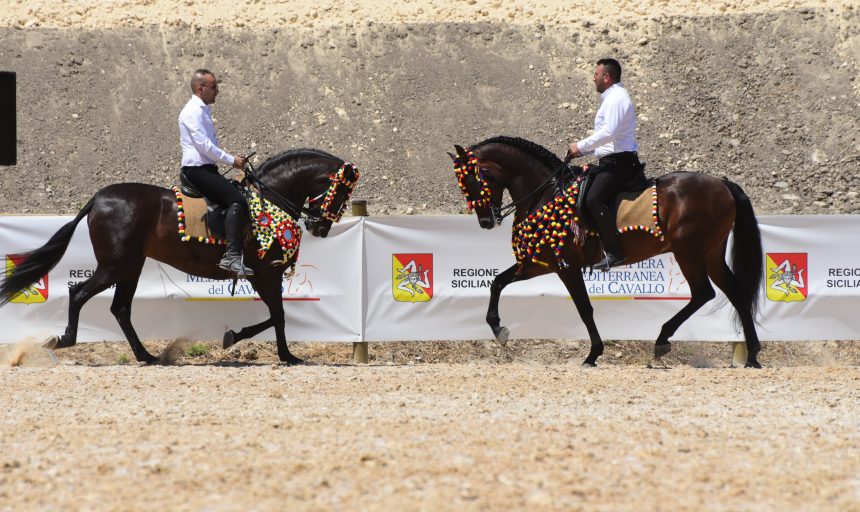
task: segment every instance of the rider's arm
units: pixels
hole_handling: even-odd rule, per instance
[[[214,144],[206,132],[201,119],[197,119],[194,115],[187,115],[184,111],[179,119],[182,126],[187,132],[189,138],[199,153],[203,154],[216,162],[227,165],[233,165],[235,158],[225,151]]]

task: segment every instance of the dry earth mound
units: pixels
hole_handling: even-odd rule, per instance
[[[188,95],[187,76],[196,67],[209,67],[225,80],[215,111],[222,143],[231,151],[273,155],[291,147],[320,147],[357,163],[365,172],[355,196],[370,199],[372,213],[459,213],[464,208],[445,151],[501,134],[527,137],[560,154],[568,141],[588,134],[599,99],[590,80],[594,60],[609,54],[620,59],[640,116],[641,153],[652,176],[683,168],[729,176],[747,189],[759,213],[860,213],[860,102],[857,58],[860,53],[860,10],[851,2],[747,1],[723,2],[568,2],[432,1],[426,2],[257,2],[140,0],[120,2],[10,2],[0,16],[0,69],[18,72],[19,164],[0,174],[0,211],[15,213],[73,213],[101,186],[124,180],[169,186],[175,182],[179,162],[176,116]]]

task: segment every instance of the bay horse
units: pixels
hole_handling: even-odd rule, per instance
[[[98,191],[72,220],[59,229],[43,246],[22,255],[24,261],[0,283],[0,306],[6,304],[14,294],[35,282],[55,267],[65,252],[79,222],[86,216],[97,267],[91,277],[69,288],[69,317],[65,334],[53,337],[46,345],[49,349],[75,346],[80,310],[91,297],[115,285],[114,297],[110,308],[128,341],[137,361],[154,364],[159,359],[146,351],[130,321],[132,301],[146,257],[163,262],[191,275],[212,279],[229,279],[233,275],[218,267],[224,246],[181,240],[178,228],[178,209],[176,192],[170,189],[139,183],[121,183],[107,186]],[[314,149],[289,150],[268,159],[254,172],[247,166],[245,172],[256,178],[263,199],[277,206],[297,222],[304,212],[306,229],[314,236],[326,237],[333,222],[340,220],[359,174],[354,166],[333,155]],[[293,253],[292,260],[283,261],[284,252],[276,242],[261,260],[257,258],[258,245],[254,237],[247,237],[244,246],[245,262],[255,273],[247,278],[269,310],[270,319],[236,332],[228,330],[223,339],[224,348],[273,326],[275,330],[279,360],[291,365],[304,362],[289,351],[284,332],[285,323],[282,301],[282,281],[285,265],[292,266],[298,253]]]
[[[672,251],[691,290],[690,302],[663,325],[655,343],[654,354],[657,359],[672,350],[669,339],[686,320],[716,295],[710,281],[719,287],[736,310],[735,317],[742,327],[748,352],[746,367],[761,368],[757,358],[760,348],[755,323],[763,272],[763,252],[758,224],[749,198],[738,185],[728,180],[694,172],[674,172],[656,178],[657,210],[654,217],[663,233],[662,239],[637,229],[618,234],[628,265]],[[502,222],[502,209],[514,212],[513,237],[516,248],[520,228],[550,201],[574,201],[561,195],[555,180],[568,165],[542,146],[521,138],[493,137],[466,149],[455,144],[456,155],[450,153],[458,180],[470,210],[475,210],[481,228],[491,229]],[[557,233],[546,231],[544,240],[554,242],[534,258],[521,258],[493,280],[486,319],[498,342],[504,346],[509,335],[508,328],[501,326],[498,307],[501,292],[508,284],[555,272],[565,285],[589,334],[591,347],[583,366],[594,366],[604,347],[593,318],[593,310],[582,275],[583,269],[599,262],[599,251],[590,252],[560,235],[577,218],[575,211],[568,209],[570,219],[549,219]],[[727,242],[730,231],[733,235],[731,269],[726,262]],[[512,201],[503,208],[501,201],[506,188]],[[576,175],[583,171],[582,167],[573,167]]]

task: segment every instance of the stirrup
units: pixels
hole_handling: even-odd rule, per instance
[[[240,278],[254,275],[254,271],[250,268],[244,265],[242,261],[242,257],[237,255],[225,255],[220,262],[218,266],[222,269],[235,274]]]
[[[605,272],[612,268],[623,265],[626,261],[626,258],[622,257],[615,256],[614,254],[607,252],[603,260],[596,264],[594,267],[596,270],[600,270]]]

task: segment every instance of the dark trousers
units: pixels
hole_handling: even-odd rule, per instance
[[[229,253],[237,255],[241,254],[242,243],[244,239],[245,228],[249,215],[248,205],[242,193],[228,180],[219,174],[216,165],[206,165],[202,166],[186,166],[181,168],[190,182],[208,199],[227,209],[225,220],[225,230],[228,243],[227,249]]]
[[[600,159],[598,165],[594,170],[588,190],[586,200],[586,206],[607,252],[619,257],[623,256],[617,237],[615,219],[612,210],[611,203],[626,183],[635,177],[640,165],[637,154],[633,152],[623,152],[609,155]]]
[[[639,169],[640,164],[637,154],[633,152],[624,152],[609,155],[600,159],[597,167],[592,169],[593,175],[586,200],[586,206],[592,212],[596,212],[600,204],[609,207],[612,201],[626,183],[633,179]]]
[[[230,183],[230,181],[219,174],[216,165],[205,165],[203,166],[184,166],[182,169],[186,176],[199,191],[209,200],[217,203],[221,206],[227,208],[234,203],[238,203],[247,209],[247,204],[244,197],[238,189]]]

